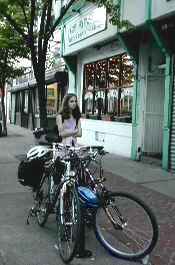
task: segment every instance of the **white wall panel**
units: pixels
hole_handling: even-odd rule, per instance
[[[175,0],[169,0],[171,1],[163,0],[152,0],[152,18],[161,17],[159,16],[167,15],[167,14],[175,11]]]
[[[122,7],[121,14],[123,20],[127,20],[132,24],[135,26],[139,25],[144,23],[146,18],[146,0],[124,0],[123,3]]]
[[[103,145],[106,151],[116,154],[128,157],[130,157],[131,153],[132,133],[132,125],[130,124],[114,122],[102,121],[94,120],[82,119],[81,124],[82,122],[82,129],[83,133],[81,138],[79,138],[78,142],[85,145]]]

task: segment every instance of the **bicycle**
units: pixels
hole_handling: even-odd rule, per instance
[[[71,168],[71,162],[72,158],[66,150],[66,154],[61,160],[58,154],[59,150],[63,150],[63,146],[56,143],[52,143],[50,147],[48,145],[48,151],[53,153],[52,160],[46,162],[44,173],[41,180],[40,184],[35,191],[34,196],[34,206],[30,210],[27,219],[28,223],[30,216],[36,216],[39,225],[42,227],[44,226],[48,218],[49,214],[53,213],[53,211],[59,213],[57,216],[57,243],[60,254],[63,261],[67,263],[71,261],[75,255],[79,238],[80,230],[80,225],[81,217],[80,206],[77,189],[75,176],[74,172]]]
[[[121,192],[112,192],[107,190],[103,183],[105,179],[103,175],[102,158],[106,153],[102,146],[92,146],[88,147],[77,147],[68,148],[72,159],[69,158],[69,166],[73,169],[75,185],[78,191],[78,198],[86,213],[85,217],[86,221],[84,222],[92,224],[97,238],[103,246],[108,252],[117,257],[130,260],[139,260],[143,258],[152,251],[156,244],[158,237],[158,228],[155,216],[147,205],[137,197],[127,193]],[[64,241],[59,239],[62,238],[62,231],[70,223],[63,220],[59,212],[61,212],[60,208],[66,208],[66,197],[65,200],[65,207],[63,207],[63,203],[60,203],[59,197],[57,197],[56,218],[58,229],[58,247],[62,258],[64,262],[69,262],[76,253],[77,244],[69,260],[69,255],[64,254],[65,245],[69,243],[69,236],[63,237]],[[98,164],[99,168],[99,176],[96,178],[96,172],[91,170],[90,166],[92,161]],[[75,209],[75,204],[72,199],[72,208]],[[144,222],[144,229],[138,226]],[[67,234],[71,234],[69,228]],[[100,157],[98,161],[97,160],[98,154]],[[47,211],[45,210],[45,214],[47,217]],[[136,217],[132,214],[136,212]],[[62,228],[60,230],[60,222]],[[138,220],[142,220],[139,223]]]
[[[141,260],[151,252],[155,246],[158,239],[158,227],[156,219],[151,209],[139,198],[129,193],[123,192],[111,192],[105,187],[103,183],[105,179],[103,175],[102,158],[106,153],[103,148],[103,146],[91,146],[89,147],[77,148],[78,152],[85,151],[85,155],[78,156],[79,162],[77,165],[77,178],[79,182],[78,192],[79,194],[79,199],[86,212],[85,216],[86,224],[88,220],[93,226],[97,238],[104,248],[112,255],[123,259],[132,260]],[[90,165],[93,160],[99,166],[99,176],[96,177],[92,167],[90,170]],[[98,161],[97,156],[99,156]]]

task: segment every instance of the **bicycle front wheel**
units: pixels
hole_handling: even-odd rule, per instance
[[[70,262],[73,258],[75,256],[80,233],[80,226],[81,216],[80,205],[77,191],[73,184],[71,187],[67,185],[65,191],[60,193],[60,197],[58,200],[58,204],[56,216],[57,222],[57,244],[61,258],[66,263]]]
[[[44,177],[42,181],[39,189],[36,196],[37,204],[37,210],[36,214],[38,223],[41,227],[43,227],[47,221],[49,214],[49,204],[50,206],[49,199],[49,193],[50,181],[48,176],[44,176]]]
[[[158,237],[158,228],[155,216],[154,215],[148,206],[146,206],[144,202],[137,198],[137,197],[127,193],[119,193],[111,193],[107,197],[105,202],[103,206],[98,209],[96,214],[95,229],[96,237],[106,249],[113,255],[117,257],[126,259],[131,260],[136,260],[140,259],[144,257],[152,251],[156,244]]]

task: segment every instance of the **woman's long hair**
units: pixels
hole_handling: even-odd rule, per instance
[[[70,99],[70,98],[75,97],[77,101],[77,95],[72,93],[69,93],[65,95],[62,102],[61,111],[60,109],[59,114],[63,115],[62,116],[63,121],[65,119],[69,119],[70,117],[70,109],[68,103]],[[72,110],[72,115],[77,122],[80,119],[81,115],[80,110],[78,104],[77,104],[75,108],[75,109]]]

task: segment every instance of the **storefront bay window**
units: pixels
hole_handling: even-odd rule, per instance
[[[83,112],[86,118],[100,119],[116,121],[127,122],[131,122],[132,110],[133,83],[134,79],[133,68],[133,64],[131,60],[125,52],[124,54],[117,55],[106,59],[86,64],[84,67],[84,79],[83,102]]]

